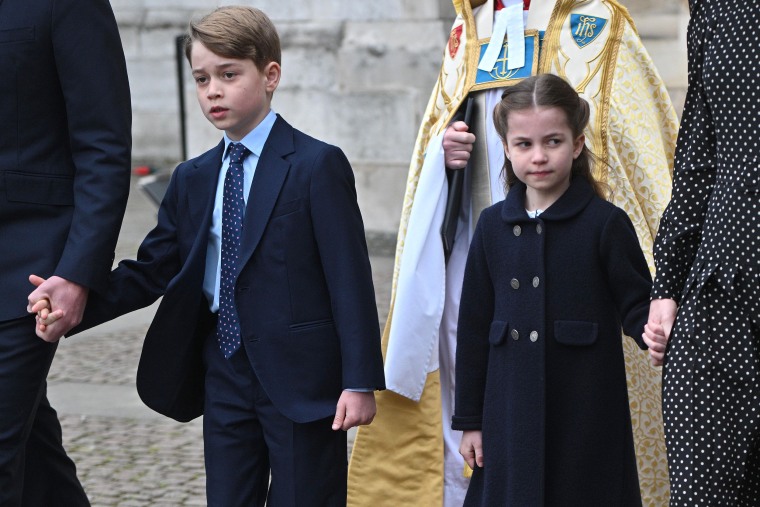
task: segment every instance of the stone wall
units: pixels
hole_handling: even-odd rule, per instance
[[[348,0],[238,0],[242,4],[260,8],[269,14],[280,32],[283,48],[283,77],[273,102],[274,109],[298,128],[314,136],[342,147],[351,161],[356,174],[359,199],[368,231],[392,237],[397,228],[409,160],[422,114],[439,69],[441,55],[454,14],[450,0],[390,0],[370,1]],[[189,20],[228,2],[209,0],[111,0],[120,28],[129,70],[134,116],[134,160],[168,171],[181,159],[179,90],[176,56],[176,37],[184,32]],[[668,85],[675,103],[680,107],[685,87],[685,9],[682,0],[631,0],[626,2],[645,42]],[[200,115],[186,62],[182,62],[186,117],[186,156],[194,156],[217,143],[221,135]]]

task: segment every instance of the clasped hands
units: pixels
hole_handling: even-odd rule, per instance
[[[654,366],[659,366],[663,365],[665,355],[667,346],[675,319],[677,310],[677,303],[672,299],[653,299],[650,304],[649,318],[642,336],[643,340],[648,347],[651,361]]]
[[[87,288],[56,276],[45,279],[35,275],[30,275],[29,280],[36,288],[28,297],[27,312],[36,314],[36,334],[45,341],[52,342],[58,341],[64,334],[81,322],[88,294]],[[352,427],[371,423],[376,413],[376,406],[373,392],[356,392],[345,390],[341,395],[336,408],[336,414],[332,426],[333,430],[347,430]]]
[[[36,287],[28,297],[27,311],[36,315],[36,322],[35,331],[38,337],[48,342],[56,342],[66,333],[81,322],[89,292],[88,288],[55,275],[45,279],[35,275],[29,275],[29,281]]]

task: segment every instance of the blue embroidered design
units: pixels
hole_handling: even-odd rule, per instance
[[[478,69],[476,74],[475,85],[497,81],[503,81],[526,78],[531,76],[533,69],[534,53],[536,50],[536,36],[529,35],[525,37],[525,59],[526,65],[517,69],[508,69],[508,63],[507,50],[508,44],[505,40],[493,69],[489,72]],[[482,59],[487,47],[487,43],[480,46],[480,52],[479,61]]]
[[[608,20],[600,17],[582,14],[570,14],[570,27],[573,38],[579,48],[583,48],[595,40],[603,30],[606,25]]]

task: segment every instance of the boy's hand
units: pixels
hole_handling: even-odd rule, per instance
[[[37,313],[34,309],[38,302],[45,299],[49,300],[52,313],[55,317],[55,321],[43,323],[44,328],[36,327],[36,334],[45,341],[56,342],[67,332],[81,322],[89,291],[86,287],[56,276],[51,276],[48,280],[34,275],[30,275],[29,281],[37,287],[28,297],[28,312]],[[46,321],[50,321],[49,315]]]
[[[677,312],[677,303],[671,299],[655,299],[651,302],[648,322],[645,327],[645,331],[642,337],[649,350],[651,361],[654,366],[661,366],[663,363],[667,345]]]
[[[463,431],[463,433],[459,451],[470,468],[474,470],[476,467],[483,467],[484,463],[482,444],[482,431],[478,430]]]
[[[46,332],[47,327],[63,317],[63,310],[59,309],[55,311],[51,311],[52,305],[48,299],[42,299],[33,304],[31,311],[32,313],[36,313],[37,330],[42,333]]]
[[[462,121],[457,121],[452,124],[445,130],[443,138],[443,148],[444,152],[445,166],[450,169],[464,169],[470,157],[475,139],[475,135],[468,131],[468,126]]]
[[[370,424],[376,413],[376,408],[374,392],[356,392],[344,390],[339,399],[336,410],[336,415],[332,425],[333,430],[341,430],[346,431],[354,426]]]

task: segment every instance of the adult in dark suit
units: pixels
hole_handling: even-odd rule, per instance
[[[270,20],[258,9],[231,7],[216,10],[192,26],[188,52],[202,111],[226,135],[217,147],[176,167],[158,215],[158,223],[141,244],[136,260],[122,261],[110,277],[108,294],[89,300],[81,330],[162,299],[145,340],[136,383],[143,402],[160,413],[184,422],[203,414],[208,505],[263,505],[266,500],[277,506],[340,506],[346,502],[346,438],[344,429],[370,422],[375,412],[373,391],[384,387],[379,331],[370,264],[350,165],[340,150],[297,131],[269,108],[280,77],[279,39]],[[221,316],[224,298],[219,284],[224,277],[226,196],[225,181],[236,163],[230,153],[240,143],[251,153],[242,161],[247,192],[241,239],[234,270],[234,304],[240,327],[240,346],[226,358],[217,336],[217,308]]]
[[[128,195],[131,142],[131,111],[126,65],[114,15],[107,0],[0,0],[0,132],[0,366],[0,505],[82,505],[88,503],[71,462],[62,448],[60,422],[47,401],[45,380],[57,345],[37,340],[33,318],[27,314],[27,298],[32,288],[27,277],[34,272],[49,279],[38,291],[66,313],[50,331],[66,332],[80,318],[88,292],[104,290],[113,259],[113,254]]]

